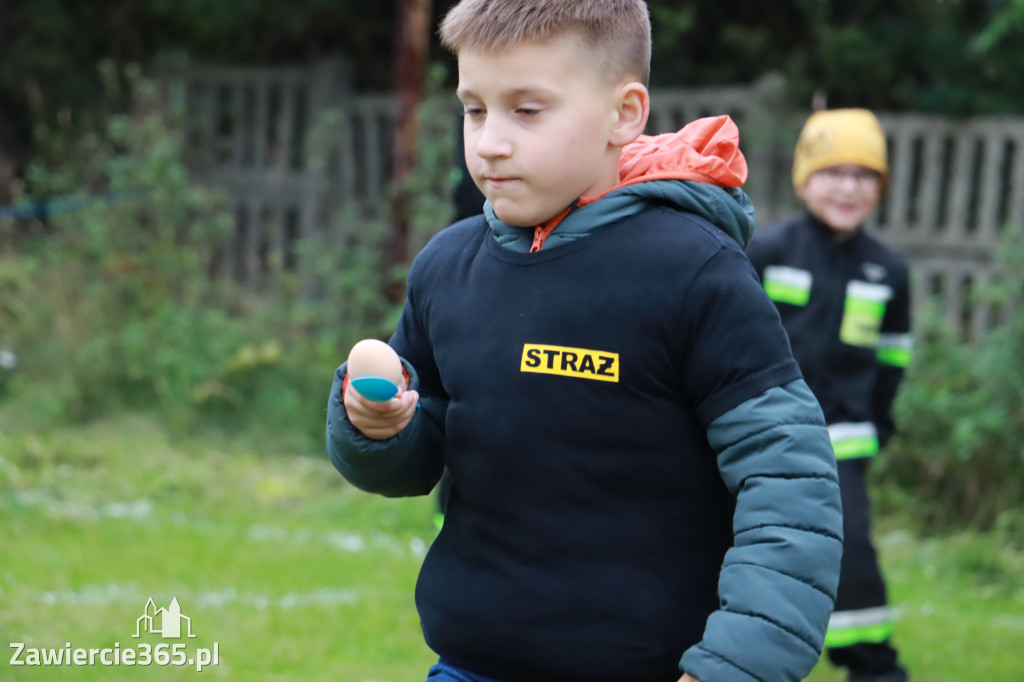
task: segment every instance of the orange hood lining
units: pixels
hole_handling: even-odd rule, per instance
[[[748,177],[748,167],[744,156],[739,148],[739,129],[729,115],[721,115],[697,119],[676,132],[652,136],[642,135],[622,149],[619,166],[620,183],[596,196],[580,198],[574,206],[585,206],[620,188],[644,182],[660,180],[686,180],[711,184],[724,188],[742,187]],[[569,213],[572,205],[546,223],[535,228],[531,252],[540,251],[547,237]]]

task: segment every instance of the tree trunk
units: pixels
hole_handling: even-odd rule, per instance
[[[19,132],[23,132],[24,126],[18,125],[16,118],[17,107],[10,93],[4,91],[2,84],[0,84],[0,206],[8,205],[14,198],[14,183],[18,174],[17,170],[20,158],[24,152],[26,145],[25,141],[19,141]],[[0,1],[0,59],[8,55],[10,35],[10,9],[7,3]]]
[[[400,101],[399,113],[394,142],[394,167],[392,176],[395,193],[391,207],[391,226],[389,264],[393,266],[407,263],[409,258],[408,249],[412,202],[407,180],[416,167],[417,111],[422,100],[429,49],[431,10],[431,0],[396,0],[396,10],[395,79]]]

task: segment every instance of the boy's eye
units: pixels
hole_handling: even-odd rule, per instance
[[[533,116],[540,113],[540,109],[531,107],[518,107],[515,111],[516,114],[522,116]]]
[[[847,169],[843,169],[835,167],[824,168],[820,173],[829,181],[837,183],[847,178],[851,178],[856,184],[866,184],[880,179],[880,174],[873,170],[867,168]]]
[[[464,116],[471,117],[477,117],[483,115],[484,111],[483,107],[476,106],[472,106],[468,105],[464,107]]]

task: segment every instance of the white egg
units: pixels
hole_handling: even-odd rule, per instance
[[[347,371],[352,378],[357,378],[373,376],[389,379],[397,385],[401,385],[404,381],[402,366],[398,355],[387,343],[374,339],[365,339],[355,344],[351,350],[348,359]]]

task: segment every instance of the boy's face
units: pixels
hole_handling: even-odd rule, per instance
[[[617,84],[601,79],[586,62],[587,52],[570,36],[543,43],[525,43],[498,51],[462,50],[459,55],[459,83],[457,93],[465,108],[464,130],[466,161],[469,172],[501,220],[509,225],[532,226],[544,224],[581,196],[595,196],[618,184],[619,147],[612,143],[612,130],[617,118]]]
[[[826,168],[811,174],[806,184],[797,194],[805,202],[809,212],[834,230],[838,236],[848,236],[860,227],[878,204],[881,196],[881,176],[877,171],[853,164],[844,164]]]

